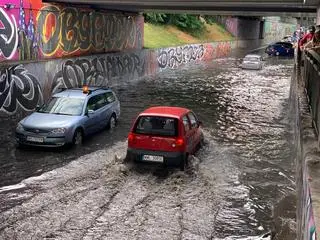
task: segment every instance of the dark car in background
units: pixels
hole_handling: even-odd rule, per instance
[[[281,40],[282,42],[286,42],[293,43],[294,42],[294,38],[290,35],[288,35],[284,36]]]
[[[288,42],[278,42],[268,45],[265,51],[269,56],[292,56],[294,55],[294,51],[293,44]]]

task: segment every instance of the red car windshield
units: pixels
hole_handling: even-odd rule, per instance
[[[136,126],[135,124],[134,132],[140,134],[152,135],[165,136],[177,136],[178,134],[178,120],[174,118],[163,117],[155,116],[141,116],[138,120]]]

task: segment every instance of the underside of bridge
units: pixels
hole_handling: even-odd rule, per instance
[[[126,12],[160,12],[177,13],[181,12],[188,13],[215,15],[217,14],[222,15],[236,15],[249,16],[247,15],[256,16],[293,16],[297,17],[306,16],[315,16],[317,7],[320,5],[320,0],[263,0],[265,1],[257,0],[223,0],[225,1],[217,0],[137,0],[64,0],[60,0],[60,2],[70,4],[84,4],[89,5],[98,9],[104,9],[121,11]],[[49,2],[58,2],[55,0],[46,0]]]

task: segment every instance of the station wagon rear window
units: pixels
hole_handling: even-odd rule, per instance
[[[153,116],[141,116],[138,120],[136,126],[135,124],[134,132],[136,133],[149,135],[166,136],[177,136],[178,134],[178,120],[174,118],[165,117]]]
[[[245,56],[244,61],[254,61],[255,62],[260,60],[259,57],[246,57]]]

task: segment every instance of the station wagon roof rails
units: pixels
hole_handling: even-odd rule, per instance
[[[62,92],[68,89],[68,88],[63,87],[59,87],[58,90],[58,92]]]

